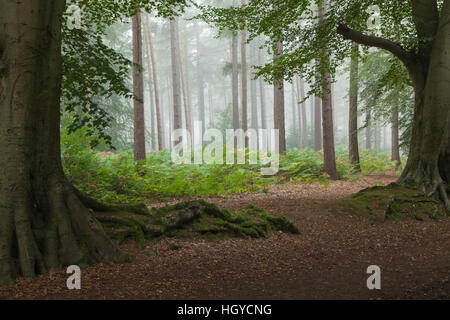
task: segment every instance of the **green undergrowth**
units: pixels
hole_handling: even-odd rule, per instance
[[[382,222],[389,220],[412,218],[412,219],[421,220],[427,219],[438,220],[440,216],[447,214],[443,205],[439,200],[427,196],[417,188],[410,186],[401,185],[396,183],[393,183],[387,186],[377,186],[366,189],[344,199],[337,201],[330,205],[333,212],[344,212],[359,216],[369,217],[374,222],[378,221]]]
[[[78,132],[69,135],[63,132],[62,137],[62,156],[64,169],[68,178],[79,190],[100,202],[113,206],[131,206],[139,210],[139,204],[148,200],[164,201],[171,199],[207,196],[217,196],[222,197],[245,193],[263,193],[271,186],[276,184],[320,182],[327,185],[328,177],[323,174],[323,154],[319,152],[298,150],[288,150],[286,155],[280,158],[278,175],[272,176],[261,176],[262,163],[234,165],[210,164],[172,164],[170,151],[154,152],[149,153],[145,161],[138,162],[134,161],[132,152],[112,153],[102,153],[94,151],[90,148],[89,138]],[[361,155],[362,174],[367,174],[395,169],[395,164],[391,162],[386,154],[363,151]],[[348,160],[347,150],[337,151],[336,160],[340,178],[351,180],[358,179],[363,175],[355,173]]]
[[[276,230],[295,234],[299,234],[298,228],[284,217],[270,215],[263,210],[250,206],[235,212],[222,209],[215,205],[201,200],[181,202],[174,205],[151,209],[151,213],[147,216],[122,213],[113,213],[109,215],[102,215],[97,217],[106,227],[110,236],[121,243],[130,240],[136,241],[141,248],[146,240],[157,241],[165,237],[210,239],[235,237],[242,238],[248,237],[255,238],[267,237],[268,232]]]

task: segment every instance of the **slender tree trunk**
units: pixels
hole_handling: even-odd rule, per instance
[[[267,123],[266,100],[265,87],[265,83],[263,77],[259,77],[260,96],[261,116],[261,126],[263,129],[267,129],[268,127]],[[258,51],[258,64],[259,66],[263,66],[265,64],[265,60],[263,56],[263,52],[260,48]],[[260,36],[259,40],[259,44],[262,45],[262,40]]]
[[[164,135],[162,123],[163,123],[162,119],[160,103],[158,82],[156,62],[153,43],[153,38],[151,26],[151,22],[148,15],[146,15],[148,41],[151,60],[151,66],[153,78],[154,93],[155,99],[156,123],[157,128],[157,132],[158,150],[163,150]]]
[[[238,83],[238,38],[236,34],[233,34],[232,41],[232,98],[233,104],[233,128],[236,130],[240,128],[239,104]]]
[[[291,111],[292,125],[291,129],[292,133],[297,133],[297,137],[299,140],[297,145],[300,146],[300,139],[301,139],[299,135],[300,129],[298,132],[297,129],[297,110],[298,100],[297,93],[295,89],[296,85],[296,81],[293,80],[291,86]]]
[[[201,29],[197,27],[196,37],[197,55],[197,78],[198,100],[198,111],[200,120],[202,123],[202,132],[206,131],[205,130],[205,95],[204,80],[202,66],[202,49],[201,45],[200,38]]]
[[[320,97],[316,96],[314,98],[314,105],[315,103],[314,112],[314,149],[316,152],[322,150],[322,123],[321,118],[322,120],[322,105]]]
[[[242,31],[241,38],[241,72],[242,70],[241,79],[241,88],[242,92],[241,96],[242,100],[242,128],[246,133],[248,126],[248,111],[247,105],[248,101],[247,66],[247,52],[246,48],[247,42],[247,32],[245,26]],[[246,7],[246,0],[241,0],[242,7]],[[246,136],[245,141],[245,147],[248,147],[248,140]]]
[[[178,43],[179,43],[177,31],[178,31],[178,22],[174,19],[170,21],[171,47],[172,74],[173,105],[173,130],[182,129],[182,110],[181,103],[180,80],[180,69],[179,62]],[[174,143],[175,144],[179,143],[176,140]]]
[[[73,264],[83,264],[101,261],[124,261],[126,257],[107,237],[102,227],[86,206],[89,201],[72,187],[64,175],[60,155],[60,103],[62,72],[61,43],[61,23],[66,1],[50,1],[29,0],[2,2],[0,13],[0,148],[0,164],[3,168],[0,172],[0,283],[11,283],[18,274],[28,277]]]
[[[133,60],[134,64],[133,69],[134,105],[134,159],[137,161],[146,159],[145,127],[144,102],[143,68],[142,31],[141,13],[137,12],[132,18],[133,44]]]
[[[312,149],[314,149],[314,98],[312,95],[310,98],[310,111],[309,124],[310,122],[309,131],[309,138],[310,136],[312,140],[309,140],[308,138],[308,147]]]
[[[333,114],[332,101],[331,80],[331,76],[329,72],[325,72],[322,79],[322,92],[323,96],[322,107],[323,139],[324,159],[324,172],[329,175],[331,180],[337,180],[338,178],[335,157],[334,134],[334,129]],[[320,22],[322,22],[324,18],[326,8],[324,3],[319,11]],[[329,61],[329,53],[325,50],[324,54]]]
[[[208,87],[209,106],[209,128],[214,128],[214,111],[213,96],[213,92],[212,87],[210,84]]]
[[[300,80],[297,74],[295,78],[295,79],[297,90],[296,108],[298,127],[298,132],[299,148],[302,149],[304,148],[303,141],[303,125],[301,109],[301,102],[302,98]]]
[[[391,150],[391,160],[396,162],[397,167],[401,165],[400,153],[399,148],[399,116],[398,107],[394,105],[392,113],[392,125]]]
[[[146,50],[146,56],[148,75],[149,90],[150,102],[150,108],[149,112],[151,128],[152,135],[151,140],[151,150],[157,150],[158,147],[156,141],[157,136],[157,132],[155,122],[155,116],[154,112],[155,108],[154,96],[153,85],[152,72],[151,57],[149,39],[148,33],[148,29],[144,32],[145,36]],[[145,24],[149,21],[147,20]]]
[[[256,80],[253,79],[253,74],[251,74],[250,77],[250,89],[251,111],[251,116],[250,127],[255,130],[258,129],[258,113],[257,92],[257,84]],[[257,50],[255,41],[253,41],[250,46],[251,50],[250,57],[251,55],[251,63],[253,66],[257,64],[256,61],[256,50]]]
[[[380,132],[379,128],[378,121],[374,121],[374,143],[375,151],[377,151],[377,153],[380,149]]]
[[[286,146],[285,123],[285,117],[284,84],[284,79],[279,79],[274,82],[274,129],[279,130],[279,139],[278,143],[279,147],[279,154],[286,154]],[[278,41],[277,46],[277,50],[274,55],[275,62],[283,53],[283,45],[281,41]]]
[[[184,58],[185,64],[184,62],[185,70],[186,91],[187,97],[187,107],[188,113],[187,111],[187,116],[189,120],[188,130],[193,130],[192,119],[193,121],[192,110],[192,96],[190,84],[190,74],[189,69],[190,71],[189,57],[188,36],[186,22],[184,22],[183,27],[184,39],[183,44],[184,42]]]
[[[359,47],[356,43],[352,43],[352,50],[351,65],[350,76],[349,109],[349,156],[350,162],[353,167],[357,172],[361,172],[359,155],[358,136],[358,92],[359,88],[358,83],[358,61]]]
[[[366,150],[372,150],[372,142],[371,144],[372,138],[371,140],[372,132],[372,125],[371,112],[369,108],[366,112],[366,128],[365,130]]]
[[[303,102],[299,104],[299,114],[301,108],[302,130],[302,148],[305,149],[307,148],[307,129],[306,108],[306,101],[303,101]],[[300,89],[300,93],[303,100],[306,96],[305,91],[305,87],[303,79],[302,79],[298,77],[299,81]]]
[[[177,46],[178,58],[179,66],[182,92],[183,98],[184,112],[186,128],[188,132],[192,132],[190,117],[190,107],[188,103],[187,90],[185,74],[184,72],[183,55],[181,51],[180,37],[179,36],[180,34],[177,22],[176,27]]]

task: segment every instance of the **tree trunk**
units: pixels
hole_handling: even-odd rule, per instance
[[[274,82],[274,129],[279,130],[279,136],[278,145],[280,154],[285,154],[286,152],[285,122],[285,117],[284,84],[284,79],[279,79]],[[275,63],[278,58],[282,55],[283,51],[283,45],[281,41],[278,41],[276,46],[277,46],[274,56]]]
[[[372,150],[371,138],[372,126],[371,121],[372,123],[371,116],[371,112],[369,108],[366,112],[366,125],[365,134],[366,146],[366,150]]]
[[[324,88],[324,98],[322,101],[322,113],[323,135],[324,164],[324,172],[328,174],[333,181],[338,179],[335,157],[334,134],[332,101],[331,92],[331,77],[329,73],[326,73],[324,77],[325,84],[323,90]]]
[[[299,114],[301,110],[301,112],[302,126],[301,124],[302,132],[302,148],[305,149],[308,147],[307,144],[308,137],[307,134],[307,129],[306,108],[306,101],[303,101],[303,102],[299,104]],[[301,78],[297,78],[300,80],[298,80],[300,87],[299,89],[300,93],[302,99],[305,99],[306,96],[305,91],[305,87],[304,80]]]
[[[352,43],[352,55],[351,60],[350,81],[349,104],[349,156],[350,162],[353,167],[357,172],[361,172],[359,155],[358,136],[358,89],[359,89],[358,82],[358,55],[359,47],[356,43]]]
[[[186,126],[184,127],[189,131],[187,132],[192,132],[191,122],[190,115],[190,107],[188,103],[187,90],[185,74],[184,72],[183,55],[181,51],[180,37],[179,36],[180,34],[178,26],[178,22],[176,25],[176,32],[177,44],[176,42],[177,47],[178,59],[180,76],[183,99],[184,110],[185,122]]]
[[[157,134],[158,146],[158,150],[163,150],[164,146],[163,147],[164,139],[164,135],[162,123],[163,123],[162,118],[160,104],[159,92],[158,81],[155,56],[153,42],[153,38],[151,26],[151,22],[148,15],[146,15],[146,19],[148,30],[147,29],[149,49],[150,53],[153,78],[155,101]]]
[[[242,70],[241,79],[241,88],[242,92],[241,96],[242,104],[242,128],[246,133],[248,126],[248,115],[247,106],[248,98],[247,75],[247,52],[246,48],[247,42],[247,32],[245,26],[242,31],[241,38],[241,72]],[[248,138],[246,135],[245,140],[245,147],[248,147]],[[241,2],[243,9],[245,6],[247,1],[243,0]]]
[[[235,130],[240,129],[239,102],[239,96],[238,89],[239,91],[238,76],[238,38],[236,34],[233,34],[232,39],[232,93],[233,115],[233,127]]]
[[[297,132],[298,144],[296,145],[300,146],[301,137],[300,136],[300,130],[297,131],[297,121],[298,123],[297,111],[298,99],[297,94],[295,89],[296,85],[296,81],[293,80],[291,86],[291,111],[292,125],[291,130],[293,134]]]
[[[29,277],[72,264],[83,264],[109,260],[124,261],[127,257],[107,237],[101,225],[83,203],[86,198],[81,196],[64,177],[60,156],[60,101],[62,74],[61,61],[61,23],[65,2],[53,0],[45,1],[4,1],[0,15],[0,115],[0,167],[0,264],[0,283],[11,283],[18,274]]]
[[[401,162],[399,148],[399,116],[398,107],[397,105],[393,107],[392,116],[392,151],[391,160],[396,162],[397,167],[401,165]]]
[[[450,82],[450,1],[443,1],[440,12],[437,1],[431,1],[411,0],[412,15],[416,31],[418,47],[413,51],[406,51],[396,43],[385,39],[365,35],[342,24],[338,26],[337,32],[344,37],[365,45],[378,47],[389,51],[401,61],[407,69],[415,90],[415,102],[412,135],[408,159],[404,170],[398,182],[404,184],[420,185],[429,195],[440,195],[448,210],[450,210],[450,202],[447,195],[448,187],[442,182],[448,182],[448,175],[450,163],[449,159],[450,93],[448,86]]]
[[[300,85],[300,81],[298,75],[296,75],[295,79],[297,90],[296,106],[296,110],[298,126],[298,144],[300,149],[304,149],[303,140],[303,132],[302,128],[303,126],[301,108],[301,103],[302,97]]]
[[[258,128],[258,116],[257,89],[257,84],[256,80],[253,79],[253,73],[249,76],[251,77],[250,82],[250,89],[251,111],[251,116],[250,127],[253,129],[257,130]],[[251,50],[250,57],[251,55],[251,63],[253,66],[257,64],[256,61],[256,50],[257,50],[255,41],[253,41],[250,46]]]
[[[201,66],[202,60],[202,56],[201,54],[202,50],[201,46],[200,37],[201,30],[197,25],[196,39],[197,53],[197,78],[198,100],[198,112],[200,120],[202,123],[202,132],[205,132],[205,103],[204,82],[203,71]]]
[[[184,22],[183,26],[184,42],[183,40],[184,46],[184,59],[186,88],[187,102],[187,116],[189,120],[188,130],[190,130],[192,135],[193,126],[192,103],[192,96],[190,82],[190,74],[189,69],[190,71],[189,56],[188,37],[187,28],[187,24],[188,23]]]
[[[143,67],[142,32],[141,13],[138,11],[132,18],[133,46],[133,77],[134,99],[134,159],[137,161],[146,159],[145,127],[144,102]]]
[[[332,106],[331,76],[328,71],[324,73],[322,80],[322,92],[323,96],[322,107],[323,140],[324,158],[324,172],[329,175],[331,180],[337,180],[338,178],[335,156],[334,135],[333,109]],[[324,3],[319,10],[319,21],[322,22],[324,18],[326,8]],[[324,51],[324,56],[327,57],[327,64],[329,59],[329,54],[326,48]]]
[[[152,135],[151,138],[151,150],[156,150],[158,147],[156,141],[157,136],[157,132],[155,122],[155,116],[154,112],[155,108],[154,92],[152,87],[153,85],[152,71],[151,58],[149,40],[148,31],[148,27],[146,32],[144,32],[145,36],[146,50],[146,56],[148,76],[150,107],[149,112],[151,128]],[[145,24],[149,21],[147,20]]]
[[[450,80],[450,1],[445,1],[443,5],[438,31],[437,31],[430,56],[428,73],[422,75],[424,87],[420,87],[421,82],[415,81],[415,91],[416,95],[414,120],[411,144],[408,160],[399,182],[404,183],[413,183],[424,187],[429,194],[438,193],[446,203],[448,209],[450,209],[447,193],[447,188],[442,182],[448,182],[450,162],[449,157],[450,91],[448,87]],[[416,75],[417,79],[421,75]]]
[[[319,96],[314,96],[314,105],[315,103],[314,112],[314,149],[316,152],[322,150],[322,124],[321,120],[322,114],[321,100]]]
[[[268,128],[267,121],[266,102],[265,85],[264,79],[263,77],[259,77],[260,96],[261,116],[261,126],[264,130]],[[265,62],[265,60],[263,56],[263,52],[260,48],[258,51],[258,64],[259,66],[263,66]],[[263,39],[259,38],[259,44],[262,45],[262,40]]]
[[[180,80],[179,55],[178,52],[178,41],[177,30],[178,32],[177,22],[174,17],[170,22],[171,46],[172,75],[173,104],[173,130],[182,129],[182,110],[181,103]],[[174,145],[178,143],[180,141],[174,141]]]

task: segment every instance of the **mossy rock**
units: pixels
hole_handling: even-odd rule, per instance
[[[330,205],[333,212],[348,212],[357,216],[362,216],[370,218],[373,222],[377,221],[382,222],[387,220],[411,218],[419,220],[423,220],[427,218],[434,220],[438,220],[440,216],[445,214],[445,208],[439,200],[427,196],[421,191],[413,186],[409,186],[393,183],[387,186],[377,186],[365,189],[351,196],[335,202]]]
[[[128,240],[135,240],[142,247],[146,239],[156,241],[164,237],[193,238],[213,239],[217,238],[248,237],[257,238],[266,237],[268,232],[277,230],[295,234],[299,234],[298,228],[284,217],[270,215],[263,210],[249,206],[244,209],[234,213],[202,200],[182,202],[173,205],[151,210],[150,216],[129,215],[120,217],[108,216],[99,217],[100,221],[105,224],[111,237],[121,242]]]

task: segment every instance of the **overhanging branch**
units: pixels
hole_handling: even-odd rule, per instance
[[[357,43],[368,46],[384,49],[390,52],[404,63],[407,68],[413,63],[413,54],[407,51],[401,47],[401,45],[390,40],[379,37],[374,36],[366,35],[358,31],[351,29],[344,24],[340,24],[337,29],[337,33],[343,36],[343,38],[347,40],[351,40]]]

